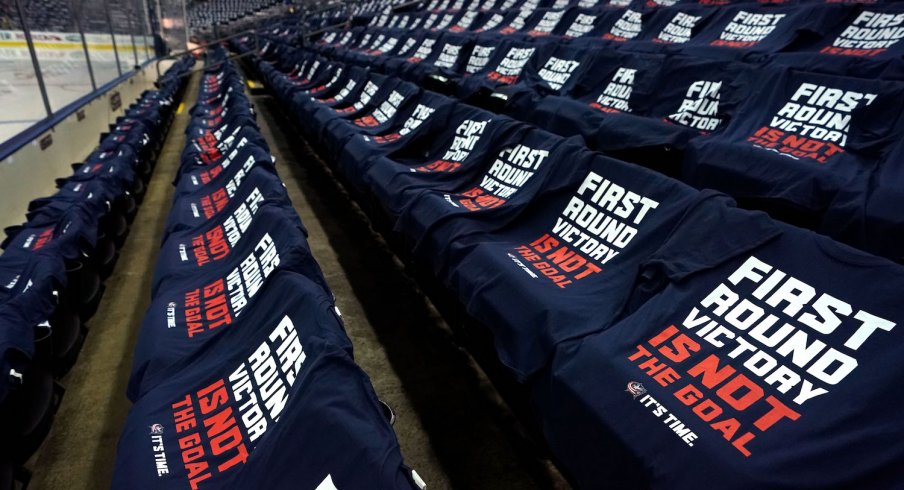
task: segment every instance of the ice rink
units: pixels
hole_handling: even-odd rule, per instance
[[[47,116],[32,61],[25,43],[19,39],[22,35],[13,31],[0,31],[0,116],[0,142],[5,141]],[[36,52],[52,111],[56,111],[93,90],[85,54],[78,33],[34,33]],[[88,49],[96,84],[99,87],[120,75],[110,35],[88,35]],[[134,52],[131,36],[116,36],[122,74],[132,70],[136,62],[136,50],[138,63],[145,61],[149,55],[139,37],[135,39],[136,48]]]

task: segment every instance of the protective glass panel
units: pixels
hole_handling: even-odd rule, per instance
[[[146,6],[143,0],[132,0],[132,7],[135,21],[134,40],[138,59],[140,63],[145,61],[153,57],[153,43],[151,38]]]
[[[185,50],[187,45],[187,36],[184,5],[182,0],[159,0],[160,33],[168,49],[173,52]]]
[[[132,33],[134,33],[136,28],[135,24],[132,4],[131,0],[107,0],[109,9],[111,23],[115,38],[115,43],[122,72],[126,73],[131,70],[138,62],[132,39]]]
[[[18,0],[24,9],[25,19],[31,34],[52,111],[57,111],[93,90],[88,64],[82,40],[69,0]],[[23,50],[27,52],[27,46]]]
[[[97,85],[100,86],[118,77],[120,73],[107,16],[105,0],[74,0],[85,36],[88,48],[90,62],[93,69]]]
[[[0,144],[30,126],[47,115],[44,107],[32,61],[28,50],[22,25],[20,21],[15,2],[11,0],[0,0],[0,105],[3,109],[0,113]]]

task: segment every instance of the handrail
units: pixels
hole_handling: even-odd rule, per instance
[[[423,3],[423,0],[415,0],[396,5],[391,8],[392,12],[396,13],[406,8]]]
[[[163,56],[157,58],[155,66],[158,78],[159,79],[161,75],[160,66],[161,62],[168,59],[176,59],[193,52],[206,49],[211,45],[217,44],[249,33],[253,34],[255,44],[254,46],[256,51],[259,45],[258,28],[252,28],[202,44],[194,48],[187,49],[176,53]],[[195,73],[192,70],[188,75]]]
[[[336,28],[343,27],[348,27],[351,21],[347,20],[346,21],[328,26],[304,34],[303,37],[307,38],[323,33]]]
[[[226,59],[215,64],[211,65],[206,65],[196,69],[191,70],[185,73],[180,75],[180,77],[184,77],[193,75],[195,73],[209,69],[217,68],[225,64],[230,61],[247,57],[256,53],[256,49],[254,50],[250,50],[242,54],[227,57]]]
[[[304,17],[308,17],[314,15],[331,10],[335,8],[342,7],[347,4],[340,2],[335,2],[337,3],[332,3],[322,7],[320,7],[314,10],[305,12]]]
[[[206,30],[209,32],[212,26],[214,36],[219,36],[221,31],[225,30],[229,32],[237,28],[246,31],[252,29],[265,29],[261,22],[273,18],[278,18],[285,15],[294,13],[295,6],[290,4],[280,4],[276,5],[272,5],[263,10],[247,13],[243,16],[236,19],[223,22],[218,22],[209,26],[198,28],[202,31]],[[252,23],[255,27],[247,27]]]

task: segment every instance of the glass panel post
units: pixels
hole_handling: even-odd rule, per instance
[[[136,66],[139,64],[137,50],[135,42],[135,28],[133,20],[133,8],[134,6],[131,0],[125,0],[128,6],[128,10],[129,30],[132,48],[134,61],[134,65]]]
[[[30,29],[27,22],[19,0],[15,0],[15,4],[32,62],[35,75],[46,111],[47,117],[51,116],[52,112],[46,88],[37,55],[35,49]]]
[[[80,36],[89,74],[92,90],[97,90],[97,85],[92,65],[86,38],[82,25],[80,8],[77,9],[73,0],[70,5],[74,14],[73,19]]]
[[[116,67],[120,76],[122,75],[122,71],[120,63],[120,59],[117,45],[115,37],[115,33],[110,13],[110,8],[108,0],[104,0],[104,8],[111,37],[112,44],[115,57]]]

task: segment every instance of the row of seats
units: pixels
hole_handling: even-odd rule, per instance
[[[286,12],[269,16],[264,24],[267,30],[273,35],[280,34],[284,40],[293,44],[303,42],[301,37],[310,36],[312,32],[320,32],[325,29],[345,24],[351,21],[362,25],[371,21],[375,13],[401,7],[411,2],[404,0],[368,0],[352,2],[330,2],[326,1],[307,3],[300,10],[290,9]]]
[[[65,32],[72,29],[73,19],[70,3],[64,0],[34,0],[22,5],[25,18],[29,28],[33,31]],[[21,19],[15,2],[4,2],[0,7],[0,28],[12,30],[22,30]]]
[[[256,123],[253,107],[244,93],[244,80],[227,58],[226,50],[216,46],[207,51],[197,102],[192,108],[175,188],[175,195],[152,282],[152,301],[139,332],[127,395],[134,402],[119,441],[112,488],[400,488],[417,489],[425,486],[415,472],[405,466],[392,428],[392,412],[378,399],[366,374],[353,362],[351,344],[329,288],[307,242],[307,232],[291,204],[266,143]]]
[[[902,376],[900,307],[895,290],[904,280],[903,266],[761,213],[738,208],[731,197],[707,187],[723,188],[751,207],[763,207],[784,218],[797,218],[789,209],[848,190],[854,178],[878,178],[870,170],[895,168],[901,98],[892,57],[876,63],[850,53],[854,62],[823,66],[821,72],[792,69],[776,47],[757,54],[758,43],[693,50],[634,51],[613,38],[573,43],[562,37],[432,30],[402,31],[371,25],[326,34],[321,42],[300,50],[286,43],[284,31],[275,34],[253,57],[257,72],[297,125],[416,270],[430,274],[457,302],[464,315],[490,330],[498,358],[528,390],[538,424],[565,473],[581,488],[697,488],[702,481],[723,488],[894,488],[902,479],[904,417],[893,408],[901,400],[891,387]],[[762,8],[752,3],[739,7],[711,7],[714,18],[737,18],[739,12],[835,22],[860,18],[872,9],[893,10],[896,6],[843,6],[845,17],[819,17],[816,6]],[[856,77],[858,64],[888,77],[877,80]],[[389,26],[410,14],[384,15]],[[234,41],[237,51],[249,50],[247,38]],[[862,239],[883,241],[866,230]],[[612,154],[646,164],[627,163]]]
[[[896,42],[886,53],[869,56],[776,52],[752,61],[753,48],[671,46],[658,52],[633,49],[639,46],[597,38],[569,39],[554,35],[538,37],[512,34],[368,28],[328,32],[316,49],[333,60],[366,67],[491,108],[564,136],[580,136],[590,148],[651,167],[699,188],[714,188],[735,196],[743,206],[766,210],[779,219],[824,233],[861,249],[899,261],[904,260],[898,241],[904,239],[902,221],[893,210],[904,200],[900,189],[904,126],[898,116],[904,103],[900,53],[895,54]],[[875,7],[829,5],[824,8],[847,9],[845,16],[832,17],[835,31],[849,31],[861,18],[879,15]],[[677,8],[659,8],[654,14],[672,18],[684,15]],[[880,14],[904,17],[904,7],[891,4]],[[291,71],[299,62],[288,55],[279,68]],[[292,49],[276,42],[271,49]],[[646,47],[662,45],[651,41]]]
[[[143,195],[174,110],[173,102],[181,97],[185,74],[194,63],[190,57],[175,62],[157,82],[157,89],[145,91],[110,127],[110,131],[101,135],[99,146],[82,163],[72,164],[73,175],[56,181],[58,191],[51,196],[30,202],[25,224],[7,228],[0,258],[0,421],[0,488],[12,488],[12,472],[33,454],[47,434],[63,391],[56,381],[68,371],[77,359],[87,328],[85,323],[95,312],[104,291],[103,282],[111,273]]]
[[[188,17],[189,25],[193,28],[211,27],[215,25],[223,25],[264,10],[284,2],[280,0],[206,0],[194,2],[190,5],[188,11]]]

